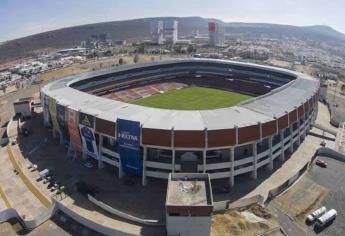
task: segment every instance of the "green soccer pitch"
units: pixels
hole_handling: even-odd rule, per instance
[[[234,106],[245,100],[246,100],[252,97],[250,96],[234,92],[232,92],[216,89],[201,87],[189,87],[177,90],[173,90],[160,94],[152,96],[137,100],[131,101],[132,104],[165,109],[188,110],[201,110],[222,108],[227,107]]]

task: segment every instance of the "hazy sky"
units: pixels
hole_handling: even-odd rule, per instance
[[[221,19],[226,22],[260,22],[299,25],[312,25],[319,24],[328,25],[340,31],[345,33],[345,0],[0,0],[0,42],[3,41],[45,31],[76,25],[108,21],[160,16],[198,16]]]

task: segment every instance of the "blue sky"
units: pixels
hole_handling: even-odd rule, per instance
[[[299,25],[310,25],[319,24],[328,25],[340,31],[345,33],[345,13],[344,15],[345,4],[344,0],[270,0],[152,0],[37,0],[0,0],[0,42],[41,32],[71,26],[92,23],[108,21],[160,16],[200,16],[204,17],[217,18],[227,22],[260,22]]]

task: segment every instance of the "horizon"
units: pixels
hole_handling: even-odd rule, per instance
[[[99,24],[111,22],[122,22],[136,20],[155,18],[171,18],[169,17],[176,18],[191,18],[195,17],[195,18],[199,17],[203,19],[210,19],[219,20],[223,22],[225,24],[260,24],[279,25],[284,26],[301,27],[305,27],[320,26],[329,27],[336,31],[345,35],[345,33],[339,31],[331,26],[322,24],[304,25],[294,25],[266,22],[242,22],[238,21],[228,22],[222,20],[214,17],[193,16],[154,16],[152,17],[134,18],[119,20],[103,21],[87,23],[84,24],[72,25],[60,28],[55,28],[40,32],[31,34],[16,38],[10,39],[4,41],[0,41],[0,45],[9,41],[32,36],[38,34],[59,30],[76,27],[88,25]]]
[[[264,5],[252,0],[243,0],[241,4],[224,0],[216,0],[211,3],[199,2],[195,0],[191,0],[187,1],[177,0],[173,2],[165,2],[157,0],[129,0],[125,2],[116,2],[109,0],[91,1],[93,0],[62,0],[57,2],[40,0],[31,1],[19,0],[4,0],[0,2],[0,21],[5,22],[0,29],[0,43],[36,34],[59,29],[83,25],[107,22],[162,17],[197,17],[218,19],[226,23],[247,23],[272,24],[298,26],[310,26],[319,25],[328,26],[344,34],[345,30],[345,26],[342,22],[345,20],[341,9],[345,8],[345,3],[338,0],[331,2],[327,2],[323,0],[309,1],[284,0],[278,3],[273,0],[267,0]],[[202,17],[196,12],[203,12]],[[324,12],[332,12],[330,16]]]

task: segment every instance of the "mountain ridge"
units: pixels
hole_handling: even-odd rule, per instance
[[[82,40],[86,40],[93,34],[108,33],[113,40],[121,40],[125,39],[132,41],[147,39],[150,37],[150,22],[160,20],[170,20],[174,19],[179,21],[179,35],[190,35],[193,30],[197,30],[203,34],[207,34],[207,24],[210,20],[215,21],[225,26],[226,34],[242,35],[249,37],[268,37],[280,39],[281,38],[292,37],[304,40],[323,41],[330,41],[340,43],[345,43],[345,34],[342,33],[328,26],[321,25],[303,26],[297,26],[267,23],[253,23],[231,22],[226,22],[216,19],[204,18],[196,16],[184,17],[160,17],[144,18],[120,21],[103,22],[83,25],[63,28],[32,35],[0,43],[0,62],[32,55],[34,51],[49,48],[57,49],[77,46]]]

